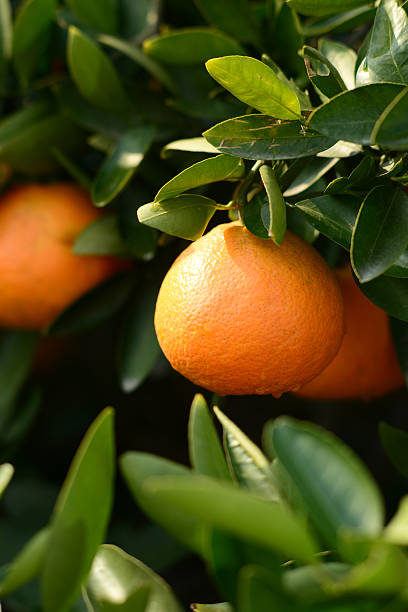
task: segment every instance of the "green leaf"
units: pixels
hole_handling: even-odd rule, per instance
[[[360,289],[372,302],[381,308],[391,316],[404,321],[408,321],[408,279],[404,278],[396,278],[382,275],[369,282],[361,284],[357,282]]]
[[[263,610],[275,610],[281,612],[290,612],[294,609],[292,600],[286,594],[281,585],[274,584],[269,573],[262,568],[252,565],[243,568],[239,574],[238,597],[239,607],[237,612],[257,612]]]
[[[196,163],[183,171],[164,185],[158,192],[155,197],[155,201],[159,202],[165,199],[171,198],[191,189],[210,183],[225,180],[237,180],[243,177],[245,170],[243,160],[229,155],[222,154],[215,157],[206,159]]]
[[[295,559],[310,561],[316,549],[316,545],[303,522],[299,521],[287,508],[256,496],[243,490],[239,490],[229,484],[220,482],[205,476],[196,475],[192,476],[166,476],[150,478],[142,489],[160,504],[184,513],[192,518],[234,534],[239,537]]]
[[[279,495],[272,474],[269,467],[269,461],[262,452],[231,420],[216,407],[214,407],[214,411],[223,428],[224,434],[224,442],[228,460],[233,474],[241,487],[261,496],[274,501],[279,501]]]
[[[382,0],[377,8],[374,23],[366,52],[358,68],[356,76],[357,85],[376,82],[385,82],[408,83],[408,68],[406,60],[406,55],[408,48],[408,17],[403,7],[395,0]]]
[[[12,417],[7,425],[1,433],[1,439],[4,446],[12,447],[19,443],[33,424],[42,405],[43,401],[43,396],[41,388],[36,385],[28,385],[23,391],[14,404]]]
[[[336,546],[340,531],[346,529],[358,535],[375,537],[381,532],[383,524],[383,503],[375,482],[364,466],[351,450],[330,433],[310,423],[300,422],[288,417],[280,417],[266,426],[265,441],[273,451],[301,495],[304,503],[316,528],[331,546]]]
[[[288,87],[294,91],[299,100],[301,110],[312,110],[313,106],[310,100],[308,92],[301,89],[297,86],[293,78],[288,79],[285,74],[277,64],[267,55],[263,53],[262,57],[262,61],[268,65],[275,73],[278,78]]]
[[[324,16],[339,13],[353,9],[367,4],[367,0],[288,0],[290,4],[295,10],[304,15],[313,16]]]
[[[12,53],[13,25],[12,27],[12,14],[10,0],[0,0],[0,78],[4,74],[7,62],[10,60]]]
[[[309,124],[314,130],[333,138],[367,145],[372,143],[372,132],[377,121],[387,106],[400,92],[403,86],[398,84],[384,83],[376,83],[341,93],[318,108],[310,115]]]
[[[139,165],[143,159],[155,136],[155,128],[150,125],[141,125],[126,132],[122,135],[113,152],[108,156],[99,169],[93,185],[91,194],[93,203],[97,206],[104,206],[117,196],[130,180]]]
[[[118,211],[119,230],[122,237],[133,256],[145,261],[150,261],[155,256],[158,240],[158,232],[154,229],[140,223],[138,220],[136,211],[138,207],[138,203],[146,200],[151,194],[151,189],[147,190],[141,187],[141,183],[132,182],[121,194]]]
[[[372,189],[364,199],[358,214],[351,241],[351,261],[355,272],[362,283],[372,280],[380,275],[390,267],[405,250],[408,244],[408,195],[397,186],[381,185]]]
[[[147,56],[160,62],[171,64],[189,65],[202,64],[212,58],[227,55],[242,55],[246,52],[241,45],[234,39],[216,30],[209,28],[196,27],[194,28],[171,30],[145,40],[143,44],[143,50]]]
[[[342,43],[328,39],[319,39],[319,49],[321,52],[338,72],[347,89],[353,89],[355,86],[355,70],[357,55],[355,51],[351,48]]]
[[[90,601],[95,612],[116,612],[119,607],[121,612],[141,612],[152,610],[171,612],[181,612],[181,608],[167,583],[158,575],[140,561],[129,555],[119,548],[112,545],[103,545],[99,549],[94,559],[89,577],[85,587],[86,596]]]
[[[113,501],[113,490],[115,458],[113,422],[114,415],[112,409],[107,408],[101,413],[88,430],[74,458],[67,476],[57,500],[50,526],[49,545],[47,549],[42,579],[42,593],[45,612],[67,611],[79,595],[81,585],[87,576],[98,548],[104,539]]]
[[[132,256],[132,250],[124,240],[121,235],[117,216],[114,214],[106,214],[99,218],[88,226],[79,234],[74,243],[73,248],[73,252],[78,255],[106,255],[124,257],[128,257]]]
[[[315,229],[299,211],[293,208],[287,208],[287,218],[288,228],[295,233],[311,244],[313,244],[317,239],[320,233],[317,229]]]
[[[300,19],[294,9],[285,2],[278,13],[274,30],[274,44],[280,63],[288,73],[296,76],[300,75],[303,77],[305,72],[304,63],[299,54],[304,41]]]
[[[224,121],[204,132],[205,139],[220,151],[248,159],[260,160],[289,159],[310,156],[327,149],[335,143],[334,139],[326,137],[311,129],[306,128],[296,121],[281,122],[262,114],[252,114]]]
[[[121,20],[121,32],[124,37],[134,40],[136,36],[138,40],[143,40],[148,33],[157,28],[159,21],[160,0],[138,0],[138,3],[133,0],[122,0],[120,6],[122,19]]]
[[[126,393],[131,393],[139,387],[153,368],[161,352],[157,339],[154,327],[154,313],[158,290],[156,283],[144,282],[142,295],[138,295],[130,301],[128,309],[123,321],[118,341],[117,354],[117,366],[121,388]]]
[[[0,584],[0,595],[2,598],[34,579],[43,569],[46,553],[49,545],[50,529],[46,527],[37,532],[25,545],[7,568],[6,574]]]
[[[402,546],[408,546],[408,496],[404,496],[401,500],[397,512],[386,526],[384,530],[384,536],[387,541]]]
[[[143,205],[137,210],[137,215],[140,222],[174,236],[191,240],[195,240],[201,236],[205,230],[210,219],[216,211],[217,205],[213,200],[203,196],[192,194],[184,194],[158,202],[154,202]]]
[[[210,75],[226,89],[241,101],[267,115],[280,119],[296,120],[300,118],[300,104],[296,94],[279,79],[273,70],[260,61],[250,57],[236,55],[216,58],[206,61],[206,67]]]
[[[382,445],[385,450],[388,457],[393,465],[404,477],[408,479],[408,433],[400,429],[394,427],[382,421],[379,426],[379,432]]]
[[[284,197],[292,197],[301,193],[313,185],[323,176],[337,164],[339,160],[336,158],[330,159],[314,157],[307,161],[306,165],[299,172],[296,177],[284,191]]]
[[[402,120],[408,109],[408,88],[404,88],[390,103],[383,112],[374,126],[371,138],[372,141],[380,146],[392,149],[406,151],[408,143],[408,131],[406,125]]]
[[[266,191],[269,207],[269,222],[267,227],[268,233],[268,237],[272,239],[278,246],[282,244],[286,231],[286,205],[284,200],[277,180],[274,172],[270,166],[264,165],[260,169],[261,178]]]
[[[191,603],[191,608],[193,612],[233,612],[232,606],[228,603],[206,604]]]
[[[258,47],[259,41],[260,35],[250,6],[247,0],[223,0],[223,3],[216,0],[195,0],[196,5],[207,21],[216,27],[244,42],[249,42]]]
[[[407,385],[408,383],[408,326],[406,322],[391,318],[389,323],[395,349],[400,367]]]
[[[305,23],[303,27],[303,32],[306,38],[310,38],[323,35],[331,32],[334,33],[340,33],[345,31],[349,32],[355,27],[372,21],[374,18],[377,10],[367,3],[362,6],[343,13],[339,13]]]
[[[47,330],[47,334],[60,335],[83,332],[96,326],[111,316],[125,303],[133,288],[135,280],[132,274],[117,274],[102,283],[89,291],[82,296],[61,313],[51,324]]]
[[[218,149],[214,147],[206,141],[206,139],[202,137],[197,137],[195,138],[190,138],[178,140],[168,143],[162,150],[162,155],[165,156],[167,152],[172,150],[192,152],[201,153],[219,153]]]
[[[119,7],[118,0],[65,0],[65,2],[84,25],[92,29],[108,33],[116,33],[118,26],[118,21]]]
[[[263,239],[269,239],[270,213],[270,208],[268,199],[265,192],[263,191],[256,194],[248,201],[244,204],[242,218],[243,223],[251,233]]]
[[[56,6],[56,0],[26,0],[20,7],[14,24],[13,45],[13,58],[15,67],[23,87],[27,87],[29,79],[33,76],[38,66],[39,61],[46,50],[51,34],[51,27],[55,16]]]
[[[0,465],[0,498],[2,497],[10,482],[14,474],[14,468],[12,464],[8,463],[4,463]]]
[[[191,408],[188,426],[189,454],[191,464],[194,470],[200,474],[211,476],[218,479],[230,481],[231,479],[221,444],[205,399],[201,394],[196,394],[193,401]]]
[[[204,555],[207,538],[207,528],[204,522],[193,517],[187,513],[163,504],[159,497],[145,488],[145,482],[152,476],[171,476],[188,475],[191,471],[184,466],[163,458],[146,453],[136,452],[126,452],[120,459],[120,467],[125,480],[136,502],[149,518],[163,528],[174,537],[183,543],[187,548],[191,549],[199,554]]]
[[[345,84],[338,70],[328,59],[323,53],[316,49],[307,45],[303,47],[303,56],[308,59],[305,60],[309,78],[316,88],[317,92],[323,94],[322,99],[331,98],[347,89]]]
[[[95,42],[75,27],[71,26],[69,30],[67,49],[67,60],[71,76],[82,96],[93,105],[108,111],[120,112],[126,110],[130,103],[119,77],[111,61]]]

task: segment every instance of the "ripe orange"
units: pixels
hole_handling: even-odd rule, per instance
[[[386,313],[369,301],[359,289],[354,281],[350,268],[336,270],[345,305],[346,331],[340,350],[334,359],[324,371],[295,394],[301,397],[316,399],[372,399],[402,387],[404,381],[398,364],[390,332]]]
[[[344,333],[343,306],[340,289],[333,273],[313,247],[291,232],[287,232],[282,246],[278,247],[272,241],[258,238],[238,223],[234,222],[218,226],[189,246],[175,261],[163,281],[156,304],[155,325],[160,346],[173,368],[195,383],[220,394],[272,394],[279,397],[283,392],[295,389],[315,376],[332,360],[340,345]]]
[[[100,216],[101,212],[93,206],[85,192],[74,184],[62,183],[47,184],[25,184],[11,189],[0,197],[0,326],[30,329],[40,329],[47,325],[65,308],[82,294],[124,266],[122,262],[112,257],[73,255],[72,248],[74,240],[85,227]]]

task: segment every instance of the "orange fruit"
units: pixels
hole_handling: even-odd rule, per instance
[[[389,327],[387,314],[368,300],[355,283],[350,268],[336,269],[336,273],[342,292],[345,306],[346,332],[340,349],[335,358],[323,372],[299,390],[296,394],[301,397],[313,399],[370,399],[381,396],[402,386],[404,382],[397,360]]]
[[[237,222],[219,225],[185,249],[175,261],[164,279],[157,300],[155,315],[155,328],[160,345],[173,368],[198,385],[222,395],[269,394],[280,396],[283,392],[295,389],[314,377],[332,360],[340,345],[344,333],[343,302],[336,278],[325,262],[315,250],[301,238],[288,231],[280,248],[271,241],[258,238]]]
[[[27,184],[18,186],[7,191],[0,198],[0,326],[30,329],[40,329],[47,325],[64,309],[85,292],[123,267],[123,262],[113,257],[97,256],[77,256],[72,251],[72,245],[80,232],[102,214],[94,207],[86,193],[76,185],[65,183],[48,184]]]

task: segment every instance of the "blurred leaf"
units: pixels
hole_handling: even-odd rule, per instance
[[[158,612],[162,610],[168,612],[181,612],[181,608],[167,583],[158,575],[140,561],[129,555],[119,548],[112,545],[103,545],[99,549],[94,559],[89,577],[85,587],[86,594],[96,612],[115,612],[119,607],[121,612]]]
[[[239,576],[238,599],[239,605],[238,612],[258,612],[262,610],[275,610],[281,612],[292,612],[294,602],[287,596],[282,587],[279,589],[276,584],[272,583],[270,575],[263,568],[253,565],[244,567],[241,571]]]
[[[143,50],[147,56],[163,63],[187,65],[194,64],[201,64],[212,58],[227,55],[241,55],[246,52],[241,45],[234,39],[216,30],[209,28],[196,27],[194,28],[171,30],[155,36],[144,41],[143,46]]]
[[[134,256],[144,261],[150,261],[155,255],[157,247],[158,237],[158,232],[154,229],[140,223],[137,217],[137,209],[141,203],[151,196],[151,189],[141,189],[141,183],[132,182],[120,195],[118,211],[119,228],[120,234]]]
[[[283,573],[282,579],[286,591],[296,598],[297,603],[308,602],[307,610],[310,610],[310,603],[314,601],[314,607],[319,610],[322,609],[318,602],[324,601],[328,599],[328,593],[335,589],[340,579],[351,569],[350,565],[338,562],[325,562],[324,564],[316,565],[311,565],[289,569]],[[322,610],[327,610],[324,606]]]
[[[241,487],[261,496],[277,502],[279,497],[269,465],[269,461],[262,452],[231,420],[216,407],[214,407],[214,411],[223,428],[224,434],[225,447],[232,473]]]
[[[122,257],[131,257],[132,253],[131,249],[122,238],[119,228],[118,217],[114,214],[107,214],[100,217],[95,221],[89,225],[79,234],[74,243],[73,252],[78,255],[108,255]]]
[[[117,196],[130,180],[152,142],[155,134],[155,128],[150,125],[141,125],[124,133],[118,142],[116,147],[112,153],[103,163],[100,168],[93,184],[91,193],[93,203],[99,207],[104,206]]]
[[[131,300],[123,321],[118,342],[117,355],[120,384],[123,392],[130,393],[136,390],[142,383],[151,371],[161,352],[157,339],[154,327],[154,313],[158,290],[157,283],[144,282],[142,294]]]
[[[291,197],[300,194],[314,184],[340,161],[336,158],[330,159],[314,157],[307,161],[306,165],[304,167],[297,175],[295,179],[284,191],[283,195],[286,197]]]
[[[88,430],[76,454],[57,500],[50,526],[49,543],[46,554],[42,580],[44,612],[67,611],[79,595],[81,585],[87,576],[98,548],[104,539],[113,501],[113,489],[115,461],[113,422],[114,414],[112,409],[107,408],[97,418]]]
[[[407,385],[408,383],[408,326],[406,322],[396,319],[390,318],[389,323],[395,349],[400,367]]]
[[[406,150],[408,143],[408,131],[405,123],[402,122],[402,117],[406,116],[408,108],[408,100],[407,96],[408,88],[404,88],[390,103],[383,112],[374,126],[371,138],[373,142],[383,147],[398,150]]]
[[[380,275],[390,267],[404,251],[408,244],[408,195],[397,186],[381,185],[372,189],[365,198],[358,213],[356,223],[353,231],[351,243],[351,261],[355,272],[362,283],[372,280]]]
[[[49,527],[45,527],[36,533],[27,543],[7,568],[6,574],[0,583],[0,595],[2,598],[34,579],[42,571],[46,554],[49,544],[50,531]]]
[[[278,246],[282,244],[286,230],[286,205],[284,200],[277,180],[274,172],[270,166],[264,165],[260,169],[260,174],[267,196],[269,207],[269,221],[267,227],[268,235]]]
[[[334,139],[324,136],[313,130],[306,128],[296,121],[282,122],[261,114],[253,114],[227,120],[212,127],[203,134],[206,140],[220,151],[248,159],[261,159],[265,160],[276,159],[291,159],[301,157],[310,156],[327,149],[335,143]]]
[[[217,0],[194,0],[198,8],[208,22],[220,29],[244,42],[249,42],[257,46],[259,45],[259,32],[250,7],[248,0],[224,0],[220,2]]]
[[[402,85],[389,83],[377,83],[354,89],[350,91],[345,91],[318,108],[312,113],[309,119],[309,125],[317,131],[330,137],[367,145],[372,143],[372,132],[377,121],[387,106],[402,90]]]
[[[89,291],[82,296],[61,313],[50,325],[47,330],[48,334],[60,335],[83,332],[96,326],[111,316],[125,303],[131,292],[134,285],[135,280],[132,274],[125,273],[115,275]]]
[[[12,15],[10,0],[0,0],[0,78],[3,77],[7,63],[10,60],[12,52],[12,40],[13,36]]]
[[[266,425],[265,440],[274,453],[300,493],[316,528],[331,546],[336,546],[340,529],[348,529],[357,535],[377,536],[381,532],[383,524],[383,503],[375,482],[365,467],[349,448],[328,432],[310,423],[297,421],[288,417],[279,417],[274,421]]]
[[[13,447],[23,438],[33,423],[41,407],[43,399],[42,389],[37,385],[33,385],[25,388],[15,404],[13,410],[13,414],[7,425],[1,433],[1,441],[3,446],[7,449],[5,452],[10,452],[10,446]]]
[[[116,33],[118,25],[118,0],[65,0],[65,2],[84,25],[92,29],[108,33]]]
[[[91,181],[89,177],[83,172],[79,165],[74,162],[71,158],[56,147],[52,147],[52,152],[55,157],[59,163],[67,172],[77,184],[81,186],[85,191],[89,193],[91,186]]]
[[[195,519],[234,534],[241,538],[281,553],[291,558],[310,561],[317,547],[305,524],[297,519],[288,509],[270,501],[263,499],[243,490],[239,490],[229,484],[220,482],[205,476],[196,475],[192,476],[165,476],[148,478],[142,490],[157,502],[174,510],[178,510]]]
[[[146,489],[144,485],[147,479],[153,476],[170,476],[188,475],[191,471],[184,466],[163,458],[146,453],[136,452],[126,452],[120,459],[120,467],[125,480],[136,502],[150,519],[161,526],[174,537],[180,541],[188,548],[203,556],[205,549],[207,537],[207,528],[204,522],[198,520],[182,510],[165,505],[157,496]]]
[[[295,93],[280,80],[272,69],[262,62],[254,58],[236,55],[212,59],[206,62],[206,67],[210,75],[226,89],[241,101],[267,115],[280,119],[300,119],[300,103]]]
[[[379,432],[382,445],[385,450],[388,457],[393,465],[404,477],[408,479],[408,433],[400,429],[394,427],[382,421],[379,425]]]
[[[29,79],[36,71],[40,57],[45,51],[49,42],[51,32],[50,29],[55,16],[56,6],[57,0],[27,0],[20,5],[14,25],[13,44],[13,58],[16,70],[23,86],[27,87]]]
[[[188,426],[188,434],[190,462],[194,470],[200,474],[211,476],[217,479],[230,481],[231,479],[219,438],[206,402],[204,398],[201,394],[196,394],[193,401],[191,408]]]
[[[303,47],[303,56],[308,59],[305,60],[309,78],[315,87],[319,95],[324,94],[321,97],[323,101],[336,95],[347,89],[345,84],[340,74],[337,69],[321,51],[307,45]]]
[[[172,92],[176,92],[176,86],[170,74],[158,63],[144,53],[138,48],[122,39],[106,35],[99,35],[98,40],[102,43],[109,46],[114,49],[119,51],[134,61],[148,72],[153,77],[168,88]]]
[[[14,474],[14,468],[12,464],[8,463],[4,463],[0,465],[0,498],[2,497],[10,482]]]
[[[351,31],[355,25],[360,25],[373,20],[377,10],[367,3],[362,6],[343,13],[339,13],[303,24],[303,32],[305,36],[309,38],[326,34],[330,32]]]
[[[355,86],[355,68],[357,57],[357,55],[353,49],[340,42],[327,39],[319,39],[319,50],[337,70],[341,78],[347,89],[353,89]]]
[[[233,612],[233,609],[229,603],[207,604],[200,604],[194,603],[190,605],[193,612]]]
[[[384,536],[387,541],[399,545],[404,546],[408,546],[408,496],[404,496],[401,500],[397,512],[386,526],[384,530]],[[385,424],[383,422],[380,427]]]
[[[121,0],[120,6],[122,18],[121,21],[121,31],[126,38],[134,38],[143,39],[146,33],[156,29],[159,19],[160,0],[139,0],[135,3],[134,0]]]
[[[166,152],[172,150],[193,152],[214,153],[219,153],[218,149],[214,147],[206,141],[206,139],[202,137],[197,137],[195,138],[190,138],[178,140],[169,143],[162,149],[162,153],[165,157]]]
[[[289,0],[290,5],[297,11],[303,15],[312,16],[324,16],[339,13],[350,10],[363,5],[367,4],[367,0]]]
[[[155,197],[155,201],[159,202],[165,199],[171,198],[191,189],[210,183],[225,180],[236,180],[243,177],[245,170],[245,166],[243,160],[229,155],[222,154],[214,157],[203,160],[185,169],[179,174],[166,183],[158,192]]]
[[[140,207],[137,212],[138,218],[140,222],[174,236],[190,240],[194,240],[200,237],[205,230],[210,219],[216,211],[217,205],[214,201],[206,197],[194,194],[184,194],[164,200],[160,202],[154,202],[146,204]]]
[[[361,85],[376,82],[408,83],[408,68],[406,60],[406,54],[408,50],[408,17],[403,7],[395,0],[382,0],[377,8],[374,23],[365,56],[358,68],[356,76],[357,85]]]
[[[129,100],[114,66],[108,57],[93,40],[72,25],[69,30],[67,49],[67,60],[70,73],[78,89],[84,98],[93,105],[108,111],[119,112],[126,110],[130,104]]]
[[[356,281],[361,291],[375,304],[381,308],[391,316],[404,321],[408,321],[408,279],[404,278],[395,278],[382,275],[369,282],[361,284]]]
[[[303,59],[299,56],[299,52],[302,47],[304,40],[300,20],[294,9],[289,4],[284,3],[281,8],[277,17],[274,36],[275,40],[275,47],[278,51],[279,63],[287,70],[289,74],[297,75],[305,73]]]

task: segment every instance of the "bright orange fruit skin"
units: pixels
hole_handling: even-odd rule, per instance
[[[172,265],[161,286],[155,311],[155,328],[160,345],[173,368],[198,385],[222,395],[269,394],[280,396],[283,392],[295,389],[314,377],[332,360],[340,345],[344,333],[343,302],[336,278],[319,254],[302,239],[288,231],[280,248],[271,241],[257,238],[238,222],[219,225],[185,249]]]
[[[110,257],[74,255],[72,251],[73,242],[82,230],[102,214],[94,207],[85,192],[76,185],[67,183],[48,184],[25,184],[11,189],[0,197],[0,326],[28,329],[40,329],[47,325],[63,310],[85,292],[123,267],[123,261]]]
[[[323,372],[299,390],[296,394],[301,397],[313,399],[364,399],[368,400],[384,395],[401,387],[405,381],[399,368],[389,329],[388,317],[385,312],[373,304],[359,289],[354,281],[349,268],[335,270],[341,287],[345,305],[346,331],[340,350],[334,359]]]

